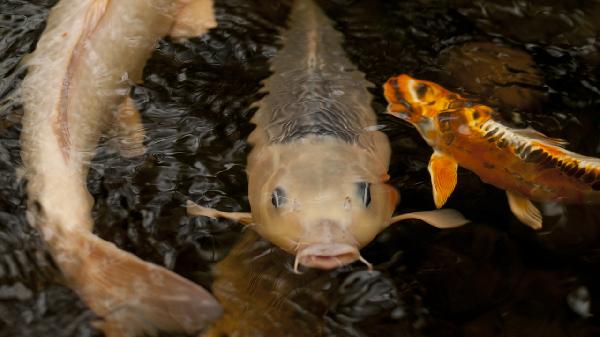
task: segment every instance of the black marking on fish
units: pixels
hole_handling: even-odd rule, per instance
[[[416,86],[415,91],[419,99],[422,100],[427,93],[428,89],[428,86],[422,83],[418,83]]]
[[[572,165],[568,167],[567,172],[568,175],[574,177],[576,174],[579,168],[577,164],[575,162],[574,164],[570,164]]]
[[[486,161],[484,161],[483,164],[484,167],[490,169],[495,169],[496,166]]]
[[[586,173],[581,178],[583,182],[587,184],[591,184],[596,180],[596,176],[592,169],[591,171],[586,171]]]
[[[393,89],[394,95],[395,97],[397,102],[403,105],[408,109],[411,109],[410,104],[408,104],[404,98],[404,97],[400,91],[400,90],[397,79],[393,77],[390,81],[390,83]]]
[[[529,153],[530,154],[526,156],[525,161],[527,162],[534,163],[538,163],[541,158],[543,152],[544,151],[540,149],[536,149]]]
[[[437,117],[440,131],[445,132],[450,131],[451,127],[451,122],[454,117],[452,116],[451,112],[440,112]]]
[[[592,186],[591,186],[594,191],[600,191],[600,181],[596,181],[593,185],[592,183]]]
[[[484,136],[484,138],[488,139],[489,138],[493,136],[499,129],[499,127],[497,127],[493,129],[488,131]]]

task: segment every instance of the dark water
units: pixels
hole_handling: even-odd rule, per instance
[[[163,39],[145,69],[144,83],[134,89],[134,98],[142,110],[147,133],[147,153],[142,159],[121,159],[107,140],[102,142],[89,175],[88,186],[96,201],[94,212],[97,234],[146,260],[161,264],[207,287],[218,288],[227,312],[211,333],[238,336],[541,336],[600,336],[600,210],[596,207],[568,206],[563,213],[545,218],[544,229],[536,233],[519,223],[509,211],[503,192],[483,183],[474,174],[460,169],[458,187],[446,206],[458,209],[474,222],[459,229],[439,231],[417,221],[398,224],[384,232],[362,252],[377,270],[370,274],[359,264],[328,272],[310,270],[302,275],[290,273],[291,258],[234,223],[187,217],[183,205],[188,197],[201,204],[226,210],[248,210],[244,166],[249,147],[245,140],[252,129],[250,104],[259,98],[260,81],[270,75],[268,61],[279,47],[278,28],[284,27],[289,3],[240,0],[216,0],[218,27],[203,37],[179,45]],[[431,151],[412,127],[383,115],[385,104],[380,88],[389,76],[403,72],[439,83],[497,107],[507,122],[520,127],[531,126],[548,135],[569,140],[569,149],[600,158],[600,60],[598,36],[600,29],[600,1],[499,1],[489,2],[420,0],[416,1],[334,0],[319,2],[346,37],[345,50],[375,86],[373,104],[394,148],[390,176],[403,197],[397,211],[433,209],[427,164]],[[0,4],[0,250],[0,336],[101,336],[89,323],[95,317],[62,282],[36,231],[25,220],[24,182],[18,181],[20,110],[12,96],[21,76],[15,65],[34,46],[53,0],[3,0]]]

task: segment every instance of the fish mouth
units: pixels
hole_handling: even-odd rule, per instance
[[[370,265],[361,256],[358,249],[354,246],[348,244],[330,243],[324,244],[312,244],[305,247],[297,252],[293,270],[298,273],[298,265],[300,264],[306,267],[329,270],[346,265],[358,260],[365,262],[371,270]]]
[[[387,108],[386,113],[393,116],[404,120],[408,120],[410,119],[412,114],[412,110],[409,105],[405,100],[402,100],[401,103],[390,103]]]

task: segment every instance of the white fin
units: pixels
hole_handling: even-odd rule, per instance
[[[107,337],[134,336],[143,333],[154,334],[156,330],[175,332],[195,333],[220,316],[222,310],[211,294],[198,285],[162,267],[146,262],[87,231],[71,231],[56,244],[52,245],[54,258],[61,269],[69,286],[73,288],[90,308],[103,319],[95,325],[104,331]]]
[[[170,36],[176,39],[185,39],[200,36],[207,32],[208,30],[217,26],[217,22],[214,15],[213,4],[213,0],[192,0],[187,2],[177,15],[174,23],[171,29]]]
[[[451,157],[441,153],[436,150],[431,156],[428,168],[431,178],[434,201],[437,208],[441,208],[446,202],[455,188],[457,183],[457,172],[458,166],[456,161]]]
[[[443,209],[439,210],[406,213],[392,217],[391,223],[393,223],[409,219],[416,219],[421,220],[436,228],[452,228],[459,227],[469,222],[460,212],[452,209]]]
[[[542,228],[542,217],[541,213],[530,200],[522,196],[522,195],[507,191],[506,192],[507,196],[509,205],[512,212],[521,222],[534,229],[537,230]]]
[[[117,134],[119,145],[119,150],[121,155],[126,158],[140,156],[145,153],[145,148],[143,143],[145,134],[140,113],[131,97],[127,96],[119,107],[117,114],[115,118],[117,126]]]
[[[516,135],[527,138],[536,140],[549,146],[554,146],[564,148],[568,143],[567,141],[562,139],[556,138],[551,138],[531,128],[526,128],[524,129],[510,129],[510,131]]]
[[[214,219],[223,218],[235,221],[245,225],[249,225],[253,223],[252,214],[248,212],[225,212],[219,211],[215,209],[203,207],[195,203],[190,200],[188,200],[186,205],[188,214],[192,215],[209,217]]]

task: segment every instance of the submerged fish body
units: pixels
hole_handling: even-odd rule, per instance
[[[100,136],[112,125],[116,125],[122,139],[122,154],[139,155],[143,150],[143,132],[139,114],[128,97],[130,84],[141,79],[143,67],[159,38],[173,32],[202,32],[215,25],[211,0],[178,1],[172,0],[61,0],[51,11],[46,28],[39,41],[36,50],[23,62],[29,71],[19,90],[24,110],[21,144],[28,197],[28,219],[41,231],[49,249],[67,282],[99,316],[104,318],[103,329],[108,336],[127,336],[154,329],[195,331],[219,314],[218,306],[210,295],[200,287],[163,268],[147,263],[92,234],[93,221],[91,215],[93,200],[85,185],[88,169]],[[195,14],[198,20],[193,27],[177,24],[179,18],[187,22]]]
[[[264,91],[269,93],[257,103],[258,109],[252,120],[257,126],[248,139],[253,148],[248,158],[247,174],[249,182],[248,191],[251,213],[229,214],[190,204],[189,213],[200,215],[232,218],[251,225],[262,236],[288,252],[296,255],[295,270],[300,265],[325,269],[334,268],[361,259],[359,249],[367,244],[381,231],[397,218],[391,218],[400,195],[387,183],[390,149],[388,138],[377,129],[377,118],[370,105],[372,97],[367,90],[371,85],[349,60],[342,48],[342,34],[334,29],[331,22],[313,1],[299,0],[294,2],[289,19],[289,28],[283,32],[283,47],[271,60],[273,74],[264,83]],[[442,213],[422,215],[420,218],[440,226],[451,226],[464,223],[464,218],[455,216],[447,224]],[[412,217],[404,214],[401,219]]]
[[[431,82],[414,79],[405,75],[390,78],[384,87],[385,96],[389,103],[388,112],[413,124],[427,142],[435,151],[429,164],[436,206],[441,207],[453,191],[456,183],[456,170],[459,165],[476,173],[482,180],[506,191],[511,209],[522,222],[534,228],[540,228],[542,220],[540,212],[530,201],[555,201],[563,203],[600,203],[600,159],[584,156],[564,149],[565,141],[549,138],[532,129],[513,129],[494,119],[494,112],[490,107],[472,102]]]

